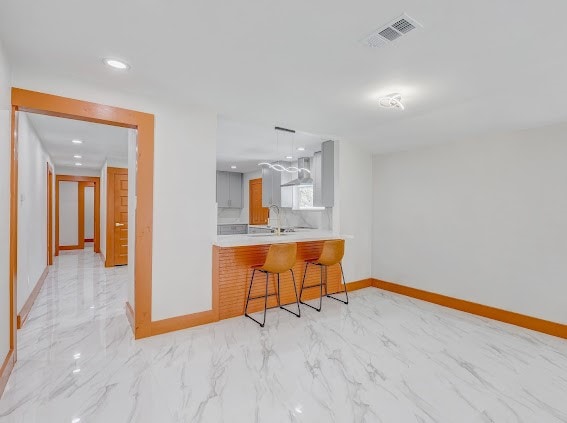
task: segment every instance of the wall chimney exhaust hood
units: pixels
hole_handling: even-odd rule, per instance
[[[281,185],[281,187],[295,186],[306,185],[313,185],[313,180],[311,176],[311,158],[309,157],[298,158],[298,178],[292,180],[286,183]]]

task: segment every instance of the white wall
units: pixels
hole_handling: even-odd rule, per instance
[[[107,162],[105,162],[100,172],[100,217],[99,221],[100,229],[100,241],[99,243],[100,247],[101,253],[106,259],[106,235],[107,213],[107,169],[108,167]]]
[[[567,324],[567,123],[538,129],[522,131],[384,156],[376,156],[374,162],[374,211],[373,276],[377,278],[553,321]]]
[[[99,177],[100,170],[91,169],[87,169],[79,167],[56,166],[55,170],[57,175],[63,175],[84,176]]]
[[[0,42],[0,362],[3,362],[9,351],[10,345],[10,327],[9,262],[10,257],[9,252],[10,180],[10,125],[11,102],[10,98],[11,74],[1,41]]]
[[[335,168],[339,170],[335,174],[335,207],[333,207],[333,218],[334,230],[347,237],[343,265],[346,281],[351,282],[371,278],[372,249],[372,157],[370,152],[361,147],[347,141],[341,141],[335,144],[339,151],[335,158]]]
[[[94,187],[87,186],[84,190],[84,239],[94,239]]]
[[[17,309],[20,311],[47,266],[47,163],[51,161],[44,149],[38,135],[25,114],[19,112],[18,117],[18,261],[17,284]]]
[[[159,100],[121,93],[117,91],[77,82],[69,78],[57,78],[42,74],[31,74],[22,70],[15,75],[15,85],[23,88],[153,113],[155,118],[154,195],[152,318],[156,320],[208,310],[212,308],[212,243],[216,237],[216,133],[217,117],[215,111],[185,105],[165,104]]]
[[[79,244],[78,236],[78,182],[66,181],[59,181],[59,246],[74,246]]]

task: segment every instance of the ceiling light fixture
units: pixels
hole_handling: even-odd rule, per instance
[[[293,159],[293,156],[286,156],[285,158],[289,160]]]
[[[131,67],[125,62],[117,59],[106,58],[102,60],[104,64],[115,69],[122,70],[127,70]]]
[[[72,143],[77,144],[81,144],[84,142],[82,141],[77,139],[73,139],[72,142]]]
[[[74,155],[73,157],[77,159],[81,159],[83,157],[80,155]]]
[[[303,147],[299,147],[298,146],[297,151],[305,151],[305,148]]]
[[[296,172],[303,171],[310,173],[312,172],[308,169],[304,168],[300,168],[292,166],[287,168],[282,165],[278,163],[273,164],[271,163],[266,162],[262,162],[257,165],[260,166],[266,166],[276,171],[281,172],[285,172],[292,173]]]
[[[387,108],[397,108],[401,110],[405,110],[405,106],[403,105],[401,101],[402,97],[401,94],[397,93],[394,93],[381,97],[378,99],[380,107]]]
[[[237,167],[238,166],[232,165],[231,164],[231,169],[236,169]]]
[[[82,166],[82,163],[78,162],[77,163],[76,161],[75,166]]]

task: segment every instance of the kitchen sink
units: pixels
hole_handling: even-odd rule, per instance
[[[274,237],[278,236],[278,235],[274,233],[258,233],[256,234],[247,234],[248,237]],[[291,233],[281,233],[279,236],[286,236],[290,234]]]

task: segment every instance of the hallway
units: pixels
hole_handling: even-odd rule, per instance
[[[89,422],[93,421],[122,422],[132,421],[146,422],[159,421],[159,415],[153,415],[149,407],[162,404],[152,392],[148,363],[142,358],[140,346],[134,343],[130,327],[125,315],[127,267],[105,268],[100,256],[93,253],[92,244],[83,251],[62,252],[55,262],[24,326],[18,333],[18,359],[4,396],[0,402],[0,422]]]
[[[371,288],[352,292],[350,306],[326,300],[321,314],[303,307],[301,320],[275,310],[269,312],[265,330],[242,317],[134,342],[124,311],[127,267],[105,268],[100,258],[90,250],[62,253],[57,259],[23,329],[19,333],[19,357],[0,406],[0,423],[197,422],[341,422],[524,421],[567,422],[567,407],[563,398],[567,388],[567,351],[563,340]],[[464,413],[471,417],[460,421]]]

